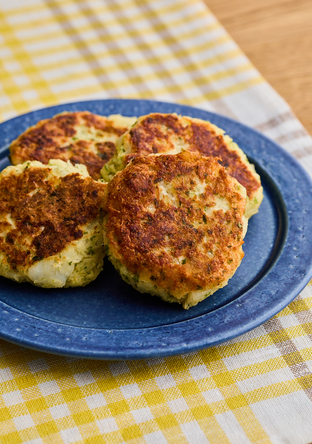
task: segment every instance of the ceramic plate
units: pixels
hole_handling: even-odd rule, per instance
[[[41,289],[28,284],[19,284],[0,277],[0,337],[23,346],[56,354],[97,359],[134,359],[167,356],[189,352],[219,344],[236,337],[258,326],[279,312],[295,298],[308,282],[312,274],[312,192],[311,180],[295,159],[274,143],[248,127],[219,115],[186,106],[152,101],[114,99],[72,103],[48,108],[17,117],[0,125],[0,169],[9,165],[8,146],[19,134],[38,121],[64,111],[81,111],[86,110],[103,115],[119,113],[127,116],[142,115],[152,112],[177,113],[208,120],[225,130],[245,152],[261,176],[264,189],[264,199],[258,214],[251,218],[244,246],[245,256],[240,267],[228,285],[196,306],[186,311],[176,304],[168,304],[155,297],[140,294],[124,283],[106,259],[103,273],[94,282],[83,288],[69,289]]]

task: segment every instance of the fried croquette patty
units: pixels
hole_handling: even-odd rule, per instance
[[[74,164],[81,163],[87,166],[89,174],[97,181],[100,177],[100,171],[103,166],[114,154],[116,140],[120,136],[135,122],[136,118],[113,115],[106,117],[85,111],[81,112],[66,112],[55,116],[51,118],[40,121],[20,135],[10,146],[10,156],[12,164],[15,165],[22,163],[28,160],[36,160],[41,162],[47,164],[50,159],[60,159],[64,161],[70,160]]]
[[[207,121],[189,117],[180,116],[176,114],[167,114],[153,113],[139,118],[135,124],[117,142],[115,156],[102,168],[101,175],[107,182],[118,171],[124,168],[131,159],[135,157],[152,154],[172,154],[187,150],[209,157],[217,157],[230,175],[235,178],[246,188],[248,198],[246,210],[246,217],[250,217],[257,212],[263,197],[263,191],[260,178],[242,150],[237,146],[229,136],[225,135],[223,130]]]
[[[104,244],[106,245],[108,257],[125,281],[141,292],[157,295],[167,301],[180,303],[187,309],[226,285],[240,264],[244,254],[242,249],[243,239],[247,229],[247,220],[244,215],[246,200],[246,190],[233,178],[226,171],[215,158],[207,158],[186,151],[175,155],[153,155],[135,158],[125,169],[115,175],[105,190],[104,205]]]
[[[105,185],[92,179],[83,165],[74,166],[59,160],[52,160],[46,165],[36,161],[8,167],[0,173],[0,275],[22,282],[27,281],[41,287],[64,287],[85,285],[97,277],[102,268],[104,253],[103,245],[101,209]]]

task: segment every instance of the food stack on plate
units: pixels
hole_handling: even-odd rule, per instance
[[[11,164],[0,175],[0,275],[21,282],[29,282],[39,287],[52,288],[84,286],[96,279],[102,270],[105,254],[124,280],[141,293],[156,295],[169,302],[177,302],[188,309],[226,285],[239,266],[244,256],[242,246],[249,218],[258,211],[263,195],[260,178],[244,153],[224,131],[207,121],[175,114],[154,113],[137,118],[118,115],[104,117],[85,111],[63,113],[39,122],[19,136],[10,146]]]

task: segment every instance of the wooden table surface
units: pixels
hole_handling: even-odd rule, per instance
[[[272,86],[288,103],[307,130],[312,134],[312,0],[203,0],[254,65]]]

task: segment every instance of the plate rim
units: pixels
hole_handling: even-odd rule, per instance
[[[304,195],[308,192],[312,194],[312,180],[308,174],[294,157],[273,141],[256,130],[235,120],[207,110],[176,103],[139,99],[108,98],[104,99],[75,101],[38,109],[12,118],[0,124],[0,134],[3,127],[13,125],[15,121],[26,119],[44,113],[54,115],[56,110],[84,106],[88,107],[121,103],[141,105],[159,108],[176,108],[172,112],[183,114],[197,116],[211,120],[223,121],[225,125],[218,123],[229,134],[232,127],[245,134],[251,134],[259,143],[263,149],[270,149],[260,157],[255,159],[274,182],[284,186],[282,190],[277,186],[285,204],[288,215],[288,225],[284,246],[273,266],[260,282],[237,298],[214,311],[193,318],[167,325],[134,329],[102,329],[77,327],[43,319],[19,310],[0,301],[0,337],[10,342],[40,351],[61,355],[93,359],[139,359],[171,356],[195,351],[217,345],[240,336],[259,326],[282,310],[296,297],[309,281],[312,276],[312,242],[306,234],[312,229],[312,200],[304,199]],[[295,261],[296,254],[292,253],[297,273],[284,297],[279,300],[277,296],[282,291],[274,280],[281,270],[287,271],[287,267],[281,263],[291,257],[289,248],[294,248],[294,238],[297,242],[304,239],[304,248],[296,251],[301,257],[301,261]],[[274,304],[264,308],[260,298],[254,293],[260,290],[260,295],[264,295],[263,280],[272,274],[274,288],[269,291],[274,298]],[[249,319],[238,326],[233,324],[233,315],[239,303],[240,309],[234,320],[241,319],[243,311],[249,310]],[[295,196],[292,188],[285,188],[285,184],[296,177],[301,179],[301,185]],[[275,169],[278,160],[283,162],[282,167],[288,171],[289,177]],[[23,328],[6,328],[7,319]],[[77,338],[78,332],[81,337],[78,343],[71,343],[71,337]],[[209,328],[209,322],[214,325],[218,323],[219,329]],[[195,328],[198,337],[191,338]],[[304,226],[300,218],[305,213]],[[252,302],[256,303],[252,309],[248,305]],[[283,289],[287,288],[288,284],[284,283]],[[125,335],[128,340],[125,347]],[[250,314],[256,315],[254,320]],[[108,112],[102,115],[113,114]],[[8,147],[3,146],[1,151]]]

